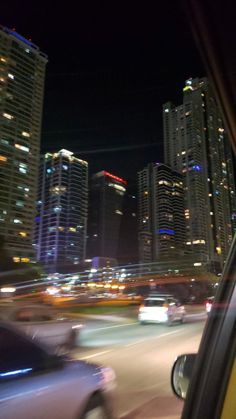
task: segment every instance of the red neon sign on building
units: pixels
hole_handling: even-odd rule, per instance
[[[127,185],[127,181],[125,181],[125,180],[110,173],[106,171],[104,171],[104,176],[110,177],[111,178],[117,181],[126,185]]]

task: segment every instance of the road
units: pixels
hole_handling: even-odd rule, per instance
[[[176,356],[181,353],[196,352],[198,348],[203,329],[205,324],[206,315],[189,315],[184,325],[177,324],[170,327],[161,324],[157,325],[153,324],[142,326],[133,319],[110,319],[113,321],[103,320],[86,320],[86,327],[84,328],[79,348],[74,351],[73,356],[78,359],[85,359],[111,366],[115,371],[118,383],[117,394],[117,405],[119,418],[134,418],[145,419],[179,417],[183,404],[173,396],[170,386],[170,371]],[[155,415],[150,416],[148,412],[151,402],[154,403]]]

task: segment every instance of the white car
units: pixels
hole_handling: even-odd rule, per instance
[[[114,391],[116,386],[115,375],[112,369],[82,361],[77,361],[50,353],[37,343],[11,326],[1,323],[0,329],[0,419],[100,419],[114,419]]]
[[[144,299],[143,303],[140,307],[138,317],[140,324],[153,323],[165,323],[171,325],[176,321],[180,322],[184,322],[185,316],[186,314],[184,306],[179,303],[172,295],[165,295],[160,294],[156,295],[152,295],[145,299]]]
[[[35,305],[14,303],[0,307],[0,320],[7,322],[15,326],[19,329],[35,339],[39,340],[44,344],[54,347],[54,349],[62,350],[63,351],[73,349],[78,342],[80,332],[82,327],[83,327],[81,323],[75,320],[67,319],[55,313],[46,306],[42,305]]]

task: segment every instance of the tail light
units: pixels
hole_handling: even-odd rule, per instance
[[[206,310],[208,313],[211,309],[212,305],[212,303],[207,302],[206,305]]]

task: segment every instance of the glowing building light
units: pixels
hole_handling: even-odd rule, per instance
[[[159,234],[165,234],[174,235],[175,233],[175,231],[171,229],[159,229]]]
[[[127,181],[110,173],[106,171],[102,172],[104,173],[104,176],[109,177],[117,181],[126,185],[127,185]]]
[[[16,148],[20,150],[25,152],[29,152],[29,147],[24,146],[19,144],[15,144],[15,148]]]
[[[29,138],[30,136],[30,134],[28,132],[24,131],[22,132],[22,136]]]
[[[3,113],[3,116],[8,119],[10,120],[14,118],[11,114],[5,113]]]

